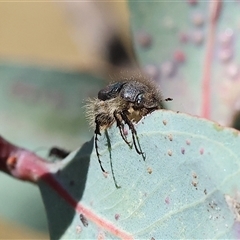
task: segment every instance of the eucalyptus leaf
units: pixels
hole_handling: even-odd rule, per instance
[[[232,118],[239,109],[238,107],[240,92],[240,78],[239,63],[240,57],[239,52],[240,44],[238,31],[239,27],[239,18],[238,18],[240,7],[239,2],[233,1],[144,1],[138,2],[129,0],[130,20],[133,37],[134,48],[139,62],[143,70],[153,78],[160,87],[164,96],[174,98],[173,102],[167,104],[169,109],[176,111],[180,111],[200,116],[220,122],[224,125],[228,125],[232,124]]]
[[[51,239],[84,239],[103,238],[107,239],[124,238],[147,239],[178,238],[229,238],[239,238],[237,228],[239,224],[235,207],[238,202],[237,193],[240,186],[239,182],[240,176],[240,154],[238,149],[240,145],[240,139],[239,132],[229,128],[225,128],[216,123],[181,113],[177,113],[166,110],[158,110],[144,118],[135,126],[141,146],[146,155],[145,161],[136,152],[134,148],[130,149],[121,137],[118,129],[114,124],[108,131],[111,144],[111,150],[106,146],[107,140],[103,132],[99,140],[98,145],[103,165],[108,174],[103,174],[100,168],[93,145],[93,139],[85,144],[78,150],[59,163],[63,168],[54,174],[61,186],[77,201],[63,200],[61,193],[57,193],[43,182],[39,184],[47,212]],[[111,152],[112,168],[116,181],[122,187],[117,189],[114,184],[111,168],[110,154]],[[131,132],[126,129],[127,137],[131,141]]]

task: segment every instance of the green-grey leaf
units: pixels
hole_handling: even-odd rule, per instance
[[[84,107],[86,98],[96,96],[97,92],[105,85],[105,81],[99,77],[95,77],[87,73],[71,72],[63,71],[40,67],[29,67],[22,65],[2,64],[0,66],[1,79],[0,86],[0,108],[3,113],[0,117],[0,123],[2,123],[1,133],[14,140],[20,135],[21,137],[21,145],[28,146],[28,149],[43,147],[38,141],[39,137],[47,139],[44,148],[47,144],[60,144],[54,138],[62,142],[62,146],[69,147],[86,141],[90,134],[85,115],[85,111]],[[33,135],[37,136],[34,147],[32,146],[34,141],[28,141],[28,139],[33,139]],[[10,120],[13,119],[14,123],[6,126],[6,119]],[[24,129],[22,133],[19,129],[19,125]],[[18,135],[13,127],[15,127],[18,128]]]
[[[104,168],[110,173],[106,176],[101,172],[93,145],[93,141],[88,142],[77,152],[71,155],[61,163],[63,167],[55,176],[67,190],[84,208],[89,209],[105,223],[109,222],[118,229],[131,235],[136,239],[189,238],[238,238],[238,231],[239,223],[233,219],[239,216],[234,215],[234,207],[230,210],[231,201],[238,203],[237,194],[239,188],[240,170],[240,155],[239,151],[240,141],[239,132],[228,128],[224,128],[213,122],[183,114],[164,110],[159,110],[146,117],[136,125],[136,128],[141,146],[146,155],[145,161],[136,152],[134,148],[130,149],[122,139],[115,125],[108,131],[112,147],[111,151],[113,168],[116,180],[121,187],[117,189],[114,184],[110,166],[109,153],[106,143],[106,137],[102,134],[98,144]],[[107,240],[122,236],[110,232],[96,223],[90,215],[83,213],[88,222],[85,226],[80,219],[81,210],[72,207],[50,188],[41,182],[40,187],[47,211],[51,237],[53,239],[90,239],[104,236]],[[127,138],[131,141],[131,135],[129,131]]]
[[[234,114],[234,111],[238,111],[237,104],[239,101],[239,62],[240,56],[239,52],[240,44],[238,32],[238,25],[239,3],[232,1],[143,1],[138,2],[129,0],[130,17],[133,36],[134,48],[140,64],[143,69],[153,77],[160,86],[164,96],[173,98],[175,100],[167,104],[168,108],[177,111],[181,111],[197,115],[203,114],[203,107],[211,109],[209,115],[204,117],[220,122],[225,125],[231,124],[231,119]],[[203,106],[204,99],[210,98]],[[212,19],[216,19],[214,24]],[[216,28],[212,27],[215,23]],[[211,92],[207,92],[209,88]]]
[[[92,135],[85,117],[85,109],[83,108],[86,98],[96,96],[96,93],[107,83],[102,79],[86,73],[73,72],[37,66],[30,66],[0,62],[0,129],[1,135],[6,136],[9,141],[38,153],[45,157],[52,146],[57,146],[64,147],[68,150],[76,147],[85,142]],[[35,187],[19,181],[14,180],[5,175],[0,174],[0,181],[3,183],[0,189],[0,203],[5,206],[1,208],[0,215],[14,221],[18,221],[40,230],[46,230],[47,226],[40,195]],[[6,193],[13,185],[17,190]],[[28,211],[30,207],[34,207],[34,211]],[[18,200],[16,204],[16,197]]]

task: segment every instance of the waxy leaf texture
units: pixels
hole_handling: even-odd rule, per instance
[[[130,149],[121,137],[118,129],[114,124],[108,131],[111,144],[111,150],[107,145],[107,140],[103,133],[99,140],[98,145],[103,165],[108,174],[103,174],[100,168],[93,145],[93,140],[85,144],[78,150],[59,163],[63,167],[54,174],[62,190],[56,192],[44,183],[40,182],[40,188],[47,211],[51,239],[114,239],[118,238],[127,239],[198,238],[239,238],[239,219],[238,208],[239,204],[240,154],[239,150],[240,142],[239,132],[233,129],[223,127],[213,122],[181,113],[164,110],[159,110],[147,116],[137,124],[136,128],[141,146],[146,155],[145,161],[136,152],[134,148]],[[122,187],[117,189],[114,184],[111,168],[111,163],[116,183]],[[131,140],[131,132],[126,128],[127,139]]]

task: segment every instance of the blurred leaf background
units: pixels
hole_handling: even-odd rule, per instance
[[[109,53],[107,47],[112,36],[117,36],[126,47],[130,59],[132,55],[130,47],[127,6],[126,2],[113,2],[103,3],[91,2],[79,3],[73,7],[70,3],[20,2],[0,2],[0,9],[0,106],[0,134],[14,143],[32,150],[45,157],[50,147],[56,145],[71,150],[75,149],[91,137],[92,133],[87,125],[82,108],[85,99],[90,96],[95,96],[99,89],[104,85],[115,68],[125,62],[109,64],[111,60],[117,59]],[[48,238],[46,217],[45,212],[38,188],[29,184],[15,180],[1,173],[0,178],[0,239],[7,238],[31,238]]]

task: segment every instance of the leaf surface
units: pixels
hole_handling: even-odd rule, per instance
[[[130,149],[122,139],[115,125],[109,129],[113,172],[120,189],[115,188],[110,165],[110,153],[106,144],[106,138],[103,133],[98,144],[104,168],[108,171],[107,177],[102,173],[99,166],[92,140],[81,147],[80,149],[58,164],[62,167],[54,176],[61,187],[57,193],[43,182],[39,183],[48,215],[49,228],[52,239],[85,239],[102,238],[109,239],[118,238],[127,239],[134,238],[138,239],[183,238],[239,238],[236,205],[239,201],[238,197],[240,172],[240,154],[238,150],[240,143],[240,137],[238,131],[220,126],[216,123],[187,115],[164,110],[159,110],[144,118],[137,124],[136,128],[141,146],[146,155],[145,161],[138,155],[134,149]],[[128,130],[128,139],[131,140],[131,135]]]

